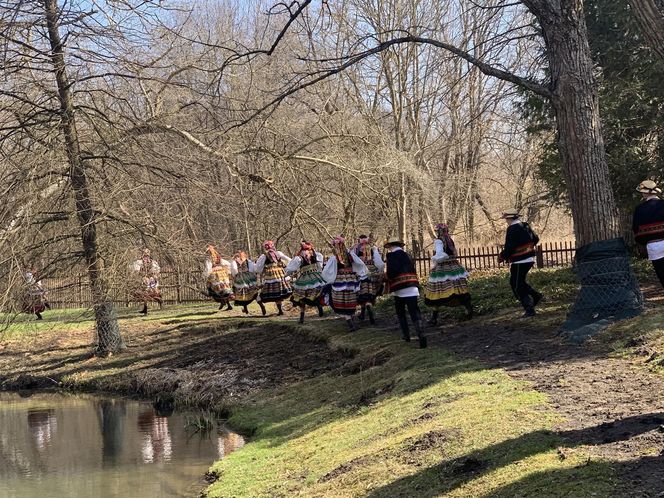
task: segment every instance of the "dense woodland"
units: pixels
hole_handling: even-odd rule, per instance
[[[590,0],[584,9],[581,1],[521,1],[350,0],[291,3],[204,0],[193,2],[145,0],[4,0],[0,2],[0,24],[3,76],[0,92],[0,174],[2,178],[2,267],[6,280],[18,281],[22,267],[32,263],[51,275],[85,268],[93,283],[98,323],[112,324],[113,309],[106,299],[109,286],[123,280],[126,266],[147,245],[163,264],[200,264],[205,243],[216,243],[226,255],[241,247],[256,255],[265,238],[290,248],[304,237],[323,247],[331,235],[369,233],[377,240],[397,234],[415,248],[428,248],[433,222],[447,221],[458,240],[467,245],[499,242],[503,230],[499,210],[517,205],[549,240],[576,238],[580,244],[625,233],[637,181],[662,174],[662,76],[664,65],[655,26],[661,19],[660,5],[646,0],[633,0],[632,7],[615,0]]]

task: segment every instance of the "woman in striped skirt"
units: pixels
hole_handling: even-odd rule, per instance
[[[231,302],[234,298],[230,275],[231,263],[222,258],[214,245],[209,244],[206,248],[206,253],[205,270],[207,290],[206,294],[221,305],[219,307],[220,311],[225,305],[227,311],[232,310]]]
[[[355,254],[347,250],[344,237],[338,236],[333,239],[331,243],[334,254],[330,257],[323,270],[323,278],[330,284],[329,303],[335,313],[344,316],[351,331],[356,330],[353,319],[358,302],[358,295],[360,288],[360,281],[368,277],[368,269],[362,260]]]
[[[282,252],[276,250],[275,246],[273,241],[264,241],[264,253],[256,260],[256,272],[261,276],[262,286],[260,297],[262,303],[275,302],[278,310],[278,315],[283,315],[282,302],[292,295],[292,288],[286,276],[284,269],[291,259]]]
[[[286,269],[287,274],[296,274],[296,278],[293,284],[293,293],[291,297],[292,302],[300,308],[300,316],[299,323],[304,323],[304,319],[306,306],[315,306],[318,310],[319,316],[323,316],[324,291],[327,284],[323,278],[321,272],[323,265],[323,255],[315,250],[312,244],[306,241],[302,241],[300,248],[295,256],[289,263]]]
[[[266,315],[266,310],[264,305],[260,299],[260,280],[256,272],[256,268],[254,262],[248,259],[246,252],[241,250],[236,252],[231,263],[231,274],[233,278],[233,289],[235,297],[234,302],[236,306],[242,306],[244,314],[248,314],[248,305],[255,300],[261,309],[263,317]]]
[[[457,259],[457,251],[446,224],[436,224],[435,229],[437,238],[433,241],[435,252],[431,262],[432,268],[425,288],[425,304],[434,309],[429,325],[436,325],[440,308],[444,306],[465,306],[468,319],[472,317],[473,311],[468,283],[468,273],[459,263]]]
[[[368,270],[368,277],[360,282],[360,287],[358,295],[358,303],[361,307],[359,318],[364,321],[366,311],[368,312],[370,324],[375,324],[375,318],[373,308],[377,296],[382,295],[383,290],[384,272],[384,263],[379,250],[375,245],[371,245],[369,239],[366,235],[360,235],[358,242],[351,251],[359,257],[365,264]]]

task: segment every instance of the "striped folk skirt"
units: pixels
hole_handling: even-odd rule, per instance
[[[343,315],[354,315],[358,302],[358,296],[360,285],[358,275],[349,268],[343,268],[338,270],[336,279],[331,285],[329,296],[329,303],[335,313]]]
[[[292,302],[296,305],[304,304],[311,306],[316,306],[324,304],[323,300],[326,283],[322,276],[317,264],[311,264],[303,267],[299,270],[299,274],[293,285],[293,293],[291,297]]]
[[[468,273],[458,262],[456,259],[449,259],[438,263],[431,271],[425,289],[425,304],[434,308],[444,306],[458,306],[463,304],[469,298]]]
[[[233,280],[233,289],[235,297],[235,304],[239,306],[246,306],[258,298],[261,290],[260,280],[254,272],[244,271],[238,273]]]
[[[234,299],[233,292],[230,280],[230,275],[228,269],[222,266],[212,267],[211,273],[207,276],[207,285],[208,295],[217,302],[224,304]]]
[[[358,304],[373,303],[375,302],[377,296],[381,296],[383,292],[384,276],[383,272],[379,271],[373,263],[367,263],[367,267],[369,271],[368,277],[360,282],[358,297]]]
[[[281,301],[289,297],[292,293],[292,288],[286,277],[283,267],[278,263],[266,263],[262,276],[263,285],[260,294],[260,300],[264,303]]]
[[[145,277],[141,283],[137,284],[137,286],[131,293],[132,299],[139,302],[160,302],[162,298],[158,280],[156,277]]]
[[[43,312],[46,308],[45,305],[46,301],[45,297],[45,293],[43,290],[36,288],[30,288],[25,294],[23,298],[22,305],[22,312],[31,314]]]

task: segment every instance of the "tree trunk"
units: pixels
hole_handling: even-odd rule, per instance
[[[598,98],[587,36],[587,32],[581,0],[568,0],[560,2],[558,11],[551,11],[539,16],[547,48],[552,80],[552,103],[555,111],[558,131],[558,143],[564,174],[568,189],[577,245],[581,246],[596,241],[620,237],[619,219],[609,175],[601,129]]]
[[[64,48],[60,37],[58,24],[60,15],[56,0],[44,0],[45,13],[51,50],[50,56],[54,69],[60,105],[60,124],[64,135],[66,151],[69,164],[69,177],[75,199],[75,207],[80,226],[83,249],[91,284],[97,335],[97,353],[102,355],[119,351],[125,348],[120,332],[114,307],[109,294],[109,288],[103,274],[103,263],[99,256],[94,211],[90,197],[86,170],[82,160],[76,127],[70,82],[67,75],[64,54]]]
[[[647,43],[657,54],[664,62],[664,2],[661,0],[630,0],[629,2],[635,17],[640,25],[643,36]]]

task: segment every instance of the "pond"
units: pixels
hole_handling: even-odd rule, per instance
[[[37,393],[27,397],[12,393],[0,393],[0,498],[48,497],[53,498],[88,497],[102,498],[119,497],[170,497],[197,496],[205,485],[203,476],[213,461],[224,457],[244,444],[241,436],[217,427],[205,433],[191,429],[195,414],[175,412],[170,414],[156,411],[150,403],[121,399],[51,393]]]

